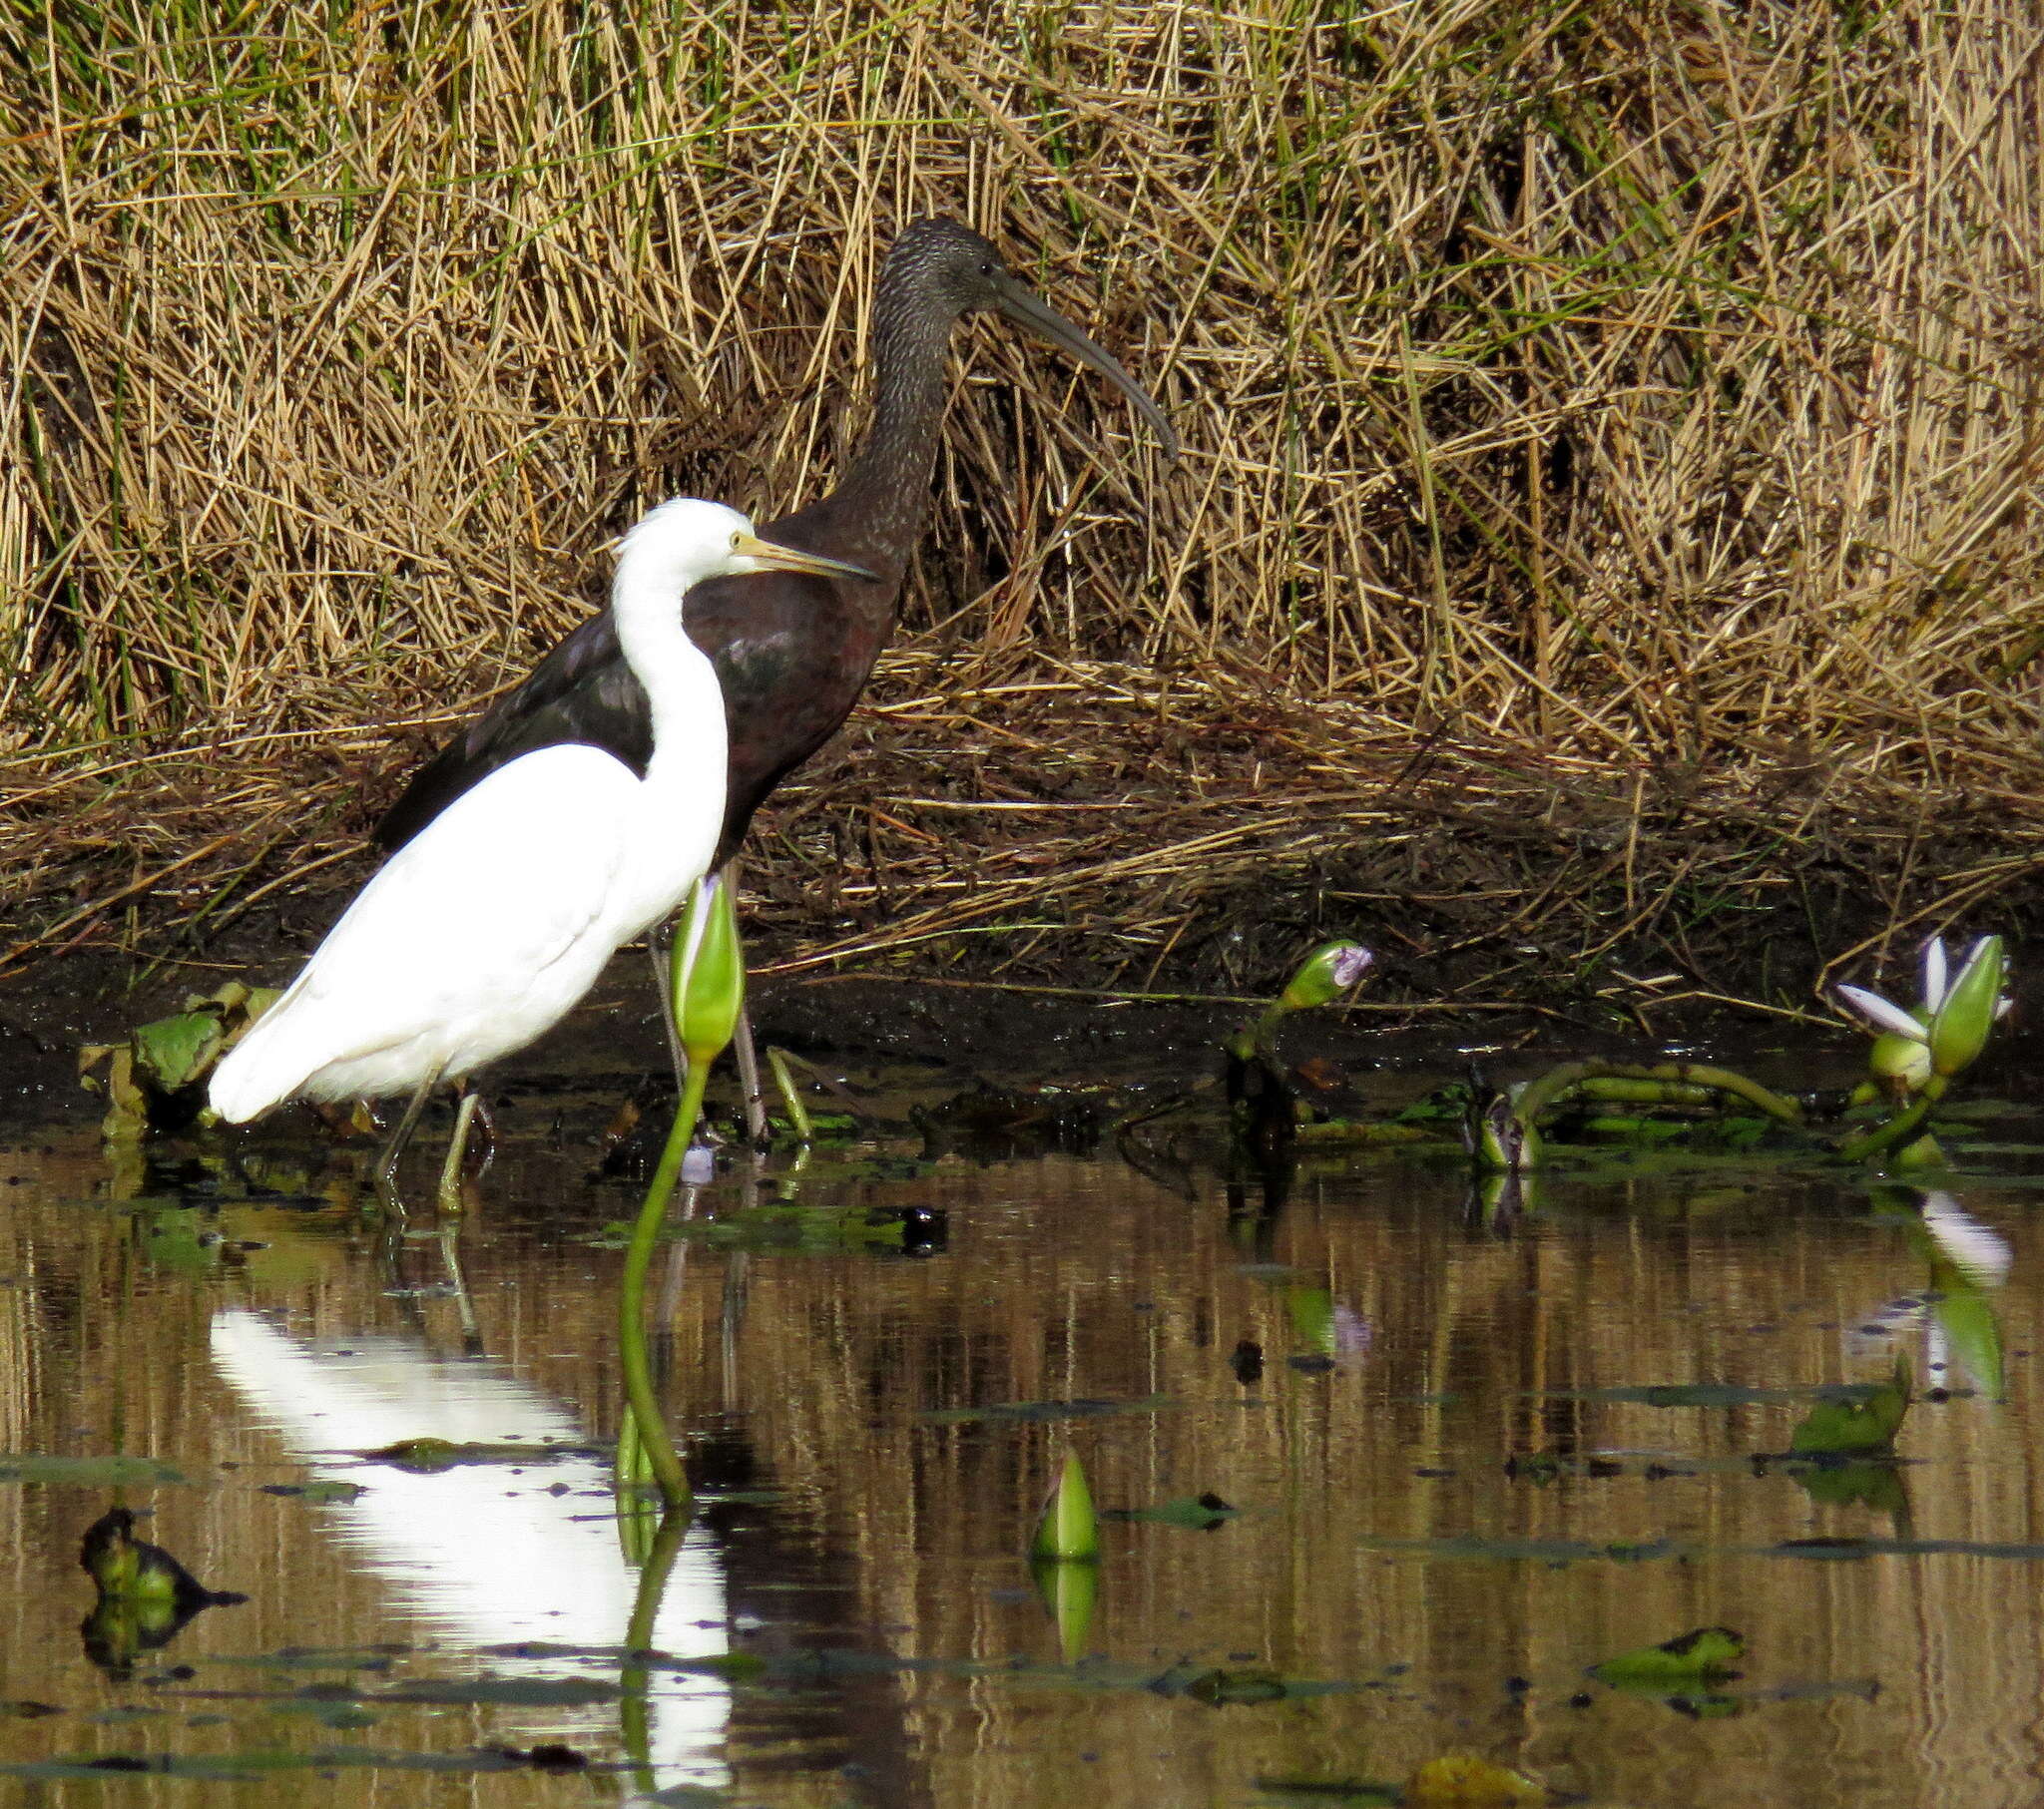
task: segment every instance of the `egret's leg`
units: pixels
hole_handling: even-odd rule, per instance
[[[670,918],[648,931],[646,942],[655,974],[655,984],[678,1090],[686,1087],[687,1059],[681,1041],[674,1007],[671,961],[674,924]]]
[[[389,1200],[395,1201],[395,1176],[400,1156],[415,1130],[421,1113],[439,1076],[433,1075],[422,1081],[411,1097],[378,1160],[376,1172],[381,1189]]]
[[[493,1111],[486,1097],[478,1090],[475,1095],[474,1115],[476,1128],[481,1131],[481,1152],[474,1168],[474,1178],[479,1180],[491,1167],[498,1149],[498,1131]]]
[[[460,1186],[463,1157],[472,1122],[481,1104],[480,1094],[464,1085],[461,1090],[454,1129],[440,1176],[438,1198],[443,1209],[456,1210],[460,1209]]]

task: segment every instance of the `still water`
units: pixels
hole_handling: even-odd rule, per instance
[[[1058,1147],[894,1135],[711,1183],[658,1271],[665,1393],[704,1496],[654,1623],[659,1662],[620,1685],[637,1580],[614,1515],[616,1233],[637,1188],[591,1175],[597,1104],[524,1097],[506,1115],[501,1153],[458,1222],[420,1213],[394,1235],[352,1205],[360,1159],[285,1119],[251,1135],[110,1154],[89,1126],[0,1138],[0,1508],[9,1584],[0,1603],[0,1796],[32,1803],[571,1804],[1262,1806],[1365,1802],[1441,1753],[1479,1753],[1593,1805],[2028,1804],[2044,1793],[2044,1509],[2035,1432],[2044,1126],[2024,1112],[1987,1118],[1937,1189],[1889,1189],[1814,1169],[1621,1159],[1549,1176],[1509,1230],[1472,1228],[1452,1165],[1316,1154],[1276,1185],[1231,1182],[1194,1141],[1127,1160],[1110,1137]],[[80,1536],[117,1503],[207,1585],[248,1597],[201,1611],[165,1644],[92,1622]],[[1067,1450],[1081,1454],[1105,1526],[1092,1602],[1048,1613],[1025,1561],[1032,1528]],[[1843,1384],[1890,1385],[1905,1368],[1912,1393],[1891,1463],[1771,1463]],[[1613,1654],[1716,1624],[1744,1636],[1738,1677],[1657,1690],[1617,1688],[1588,1674]],[[434,1469],[367,1455],[415,1440],[447,1441]]]

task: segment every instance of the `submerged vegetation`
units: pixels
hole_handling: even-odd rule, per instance
[[[0,7],[0,744],[17,810],[3,961],[185,925],[201,933],[354,858],[360,826],[437,732],[586,609],[598,544],[645,499],[688,489],[769,510],[820,490],[855,428],[862,325],[878,250],[918,211],[966,215],[1109,343],[1173,413],[1188,456],[1161,469],[1112,395],[988,329],[946,436],[939,509],[856,760],[791,793],[752,850],[763,923],[796,959],[906,947],[1130,984],[1266,973],[1298,939],[1346,929],[1407,955],[1417,984],[1517,996],[1561,986],[1628,1014],[1729,984],[1771,1000],[1803,998],[1818,949],[1967,908],[2023,922],[2038,869],[2006,839],[2040,827],[2036,665],[2044,642],[2035,341],[2044,247],[2029,10],[1998,0],[1859,8],[1246,8],[727,12],[312,8],[266,0],[219,31],[140,0]]]

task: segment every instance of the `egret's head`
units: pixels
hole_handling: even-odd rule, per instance
[[[618,575],[653,584],[672,585],[681,593],[710,578],[786,571],[871,581],[873,575],[860,567],[760,538],[748,516],[725,505],[696,498],[677,498],[654,507],[621,539],[618,549]]]
[[[1108,352],[1036,295],[1030,286],[1008,269],[995,245],[974,230],[944,217],[923,217],[909,223],[889,252],[882,273],[883,298],[889,288],[936,297],[954,314],[985,310],[998,311],[1109,377],[1122,389],[1160,437],[1169,456],[1177,456],[1178,439],[1155,402]]]

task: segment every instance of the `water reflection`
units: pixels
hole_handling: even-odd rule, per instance
[[[363,1570],[384,1581],[402,1611],[442,1645],[484,1650],[529,1642],[598,1650],[623,1646],[638,1589],[638,1575],[625,1561],[613,1512],[609,1461],[586,1450],[578,1416],[487,1359],[440,1357],[417,1338],[379,1333],[319,1340],[290,1335],[248,1307],[227,1307],[211,1323],[211,1361],[255,1419],[307,1465],[313,1477],[356,1493],[317,1505],[315,1516]],[[674,1677],[652,1692],[650,1751],[660,1782],[721,1787],[731,1776],[722,1748],[732,1709],[730,1686],[714,1678]],[[669,1573],[650,1643],[678,1658],[722,1657],[731,1650],[731,1621],[721,1553],[707,1526],[692,1527]],[[422,1440],[463,1447],[515,1444],[570,1449],[529,1463],[461,1463],[422,1475],[392,1464],[363,1464],[358,1455]],[[554,1677],[587,1675],[580,1658],[495,1652],[486,1667],[495,1675]],[[572,1733],[599,1740],[615,1734],[615,1712],[563,1721],[556,1710],[529,1730],[555,1740]]]
[[[1508,1229],[1485,1207],[1470,1226],[1460,1172],[1351,1152],[1231,1169],[1215,1150],[1147,1133],[1140,1163],[1063,1146],[934,1139],[817,1155],[790,1190],[717,1182],[661,1301],[669,1405],[707,1499],[655,1638],[677,1652],[756,1654],[767,1668],[741,1683],[653,1675],[661,1782],[710,1783],[747,1809],[836,1805],[1322,1802],[1466,1749],[1625,1809],[1693,1801],[1699,1775],[1728,1803],[2027,1801],[2044,1742],[2005,1707],[2044,1691],[2044,1631],[2024,1605],[2044,1571],[2044,1457],[2029,1396],[2044,1307],[2026,1285],[2044,1237],[2018,1152],[1943,1194],[1765,1164],[1557,1163]],[[329,1741],[281,1647],[391,1648],[346,1706],[376,1717],[378,1750],[454,1763],[484,1745],[567,1739],[609,1762],[626,1754],[620,1705],[394,1707],[398,1683],[496,1672],[507,1641],[616,1646],[632,1608],[602,1455],[615,1421],[613,1224],[636,1203],[630,1184],[589,1179],[589,1147],[543,1133],[552,1103],[507,1111],[506,1148],[459,1236],[459,1277],[417,1243],[394,1274],[379,1232],[313,1184],[317,1145],[276,1134],[270,1194],[239,1199],[216,1165],[121,1201],[90,1135],[6,1153],[0,1175],[23,1174],[0,1218],[0,1448],[77,1458],[116,1451],[176,1465],[191,1481],[128,1491],[152,1539],[251,1602],[192,1623],[167,1659],[112,1683],[80,1656],[78,1541],[114,1486],[0,1478],[0,1548],[20,1555],[0,1611],[9,1692],[67,1712],[0,1722],[0,1763],[68,1752],[221,1754]],[[1079,1450],[1103,1520],[1100,1571],[1041,1600],[1027,1561],[1030,1532],[1065,1450]],[[1616,1653],[1714,1625],[1744,1637],[1739,1680],[1658,1697],[1626,1694],[1588,1674]],[[352,1454],[422,1438],[576,1448],[549,1461],[408,1473]],[[610,1799],[626,1783],[491,1774],[461,1799],[511,1809]],[[319,1784],[341,1809],[450,1799],[384,1770]],[[944,1224],[912,1263],[872,1241],[877,1223]],[[560,1651],[517,1661],[525,1678],[569,1669]],[[361,1486],[350,1501],[272,1492]]]

